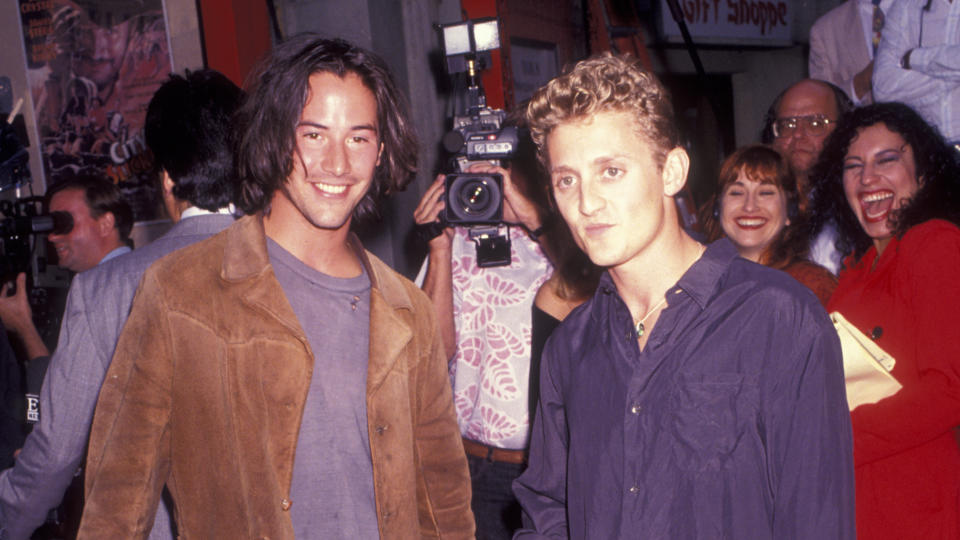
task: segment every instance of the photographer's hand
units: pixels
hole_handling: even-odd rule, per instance
[[[31,308],[29,304],[26,283],[26,277],[24,273],[19,273],[16,279],[16,292],[10,296],[10,285],[5,283],[0,291],[0,318],[4,326],[19,336],[23,342],[29,359],[50,354],[33,322]]]
[[[431,300],[436,311],[438,326],[446,357],[449,361],[454,357],[456,350],[456,334],[453,316],[452,267],[452,248],[453,228],[444,226],[443,231],[429,242],[430,253],[422,289]],[[415,224],[421,225],[439,222],[440,213],[444,207],[443,197],[445,175],[440,174],[426,191],[414,212]]]
[[[441,213],[445,207],[443,199],[445,175],[440,174],[425,192],[414,212],[414,217],[416,225],[423,225],[439,222]],[[431,253],[438,251],[449,253],[454,230],[450,227],[444,227],[442,233],[430,240],[429,245]]]
[[[503,216],[505,222],[514,225],[522,225],[530,234],[542,226],[539,210],[514,184],[509,170],[497,166],[485,164],[474,164],[469,169],[470,173],[500,174],[503,178],[504,205]]]

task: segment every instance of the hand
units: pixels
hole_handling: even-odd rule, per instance
[[[440,174],[425,192],[414,212],[414,217],[416,225],[422,225],[439,221],[441,213],[445,206],[443,199],[445,175]],[[445,227],[442,233],[429,241],[429,247],[432,252],[436,250],[445,250],[449,251],[452,243],[453,231],[452,227]]]
[[[872,78],[874,62],[872,60],[866,67],[855,75],[853,81],[854,89],[857,99],[861,99],[872,90]]]
[[[0,318],[4,326],[22,336],[26,334],[28,329],[33,327],[32,312],[27,298],[26,283],[26,277],[24,273],[19,273],[16,279],[16,293],[10,296],[10,283],[5,283],[0,291]]]
[[[541,226],[540,214],[536,206],[519,191],[513,182],[509,171],[501,167],[483,163],[472,165],[467,171],[473,173],[500,174],[503,178],[504,206],[503,211],[503,219],[506,223],[523,226],[528,232],[532,232]]]
[[[906,52],[902,57],[900,61],[900,67],[906,70],[911,70],[910,61],[910,57],[913,49],[911,49],[906,51]]]

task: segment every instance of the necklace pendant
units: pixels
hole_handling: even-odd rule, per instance
[[[638,322],[635,327],[635,329],[636,335],[638,339],[642,337],[644,335],[645,329],[643,322]]]

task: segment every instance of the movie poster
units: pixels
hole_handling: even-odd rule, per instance
[[[155,90],[167,79],[171,64],[162,0],[19,0],[27,61],[28,77],[34,104],[46,182],[50,186],[73,176],[91,173],[105,175],[118,185],[133,207],[136,221],[154,220],[163,216],[156,176],[152,169],[152,158],[144,143],[143,128],[147,105]]]

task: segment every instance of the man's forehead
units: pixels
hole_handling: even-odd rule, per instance
[[[814,81],[803,81],[790,88],[784,95],[779,104],[777,112],[778,117],[817,114],[822,114],[835,119],[838,109],[835,96],[832,90],[824,84]]]
[[[607,142],[619,141],[615,144],[605,144],[600,148],[593,147],[595,151],[587,152],[592,163],[598,165],[618,157],[642,155],[652,158],[655,154],[655,148],[648,134],[644,133],[634,113],[624,110],[610,109],[565,120],[556,125],[547,136],[546,143],[549,159],[549,170],[554,171],[565,170],[565,164],[558,161],[555,152],[551,150],[559,132],[568,140],[588,136],[584,130],[624,130],[620,133],[628,133],[633,135],[625,138],[615,137]],[[575,155],[586,149],[595,140],[583,140],[583,144],[571,146],[566,144],[564,150],[576,150]]]
[[[352,71],[348,71],[341,75],[331,71],[322,70],[313,72],[308,79],[307,92],[307,98],[300,112],[299,124],[310,123],[310,120],[306,116],[311,106],[316,106],[320,101],[329,100],[336,100],[336,103],[331,102],[331,106],[339,108],[344,105],[343,98],[358,98],[358,96],[369,97],[372,106],[373,120],[373,129],[376,130],[379,118],[379,105],[375,93],[358,73]],[[345,92],[342,86],[345,82],[353,87],[349,93]],[[361,86],[363,91],[356,87]]]
[[[77,217],[81,217],[86,216],[93,217],[93,210],[89,205],[87,200],[85,191],[81,188],[75,188],[71,187],[58,192],[53,195],[50,200],[50,210],[55,212],[57,208],[61,211],[67,211]]]

